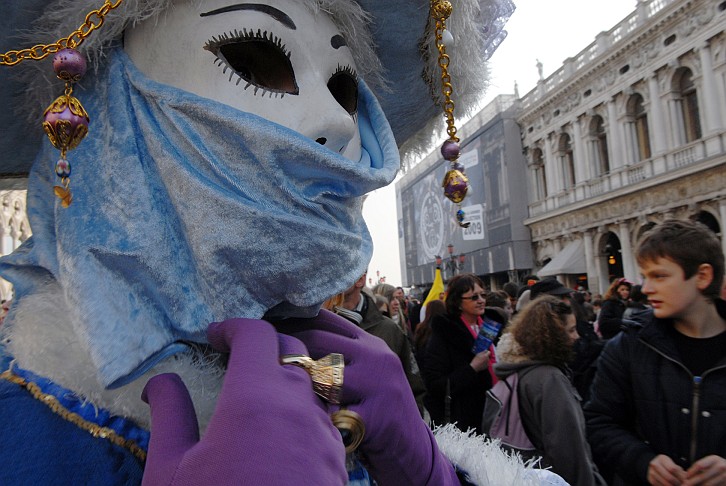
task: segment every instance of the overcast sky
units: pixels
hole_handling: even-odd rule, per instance
[[[515,81],[522,97],[535,87],[538,79],[537,60],[542,61],[545,78],[557,70],[568,57],[573,57],[595,40],[595,36],[600,32],[609,30],[636,9],[637,0],[513,0],[517,7],[506,27],[508,35],[490,60],[491,74],[490,87],[485,98],[486,103],[499,94],[513,94]],[[374,254],[369,267],[369,277],[375,277],[377,271],[386,278],[386,282],[395,285],[402,284],[398,244],[395,198],[395,185],[391,185],[370,194],[364,206],[364,215],[374,241]]]

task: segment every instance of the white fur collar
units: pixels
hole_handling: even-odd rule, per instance
[[[135,381],[118,389],[108,390],[101,385],[90,357],[80,338],[75,332],[68,316],[72,315],[60,288],[55,284],[49,284],[44,290],[21,300],[11,320],[3,331],[3,340],[18,366],[48,378],[68,389],[99,407],[106,409],[115,415],[132,418],[137,424],[148,429],[150,425],[149,406],[140,399],[144,385],[152,376],[162,373],[171,372],[179,374],[190,392],[197,414],[201,431],[205,429],[213,411],[221,385],[223,375],[219,367],[211,362],[202,360],[189,354],[179,355],[169,358]]]

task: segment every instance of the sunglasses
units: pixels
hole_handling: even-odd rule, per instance
[[[473,301],[482,300],[482,301],[486,300],[485,295],[487,294],[483,293],[478,293],[480,294],[475,294],[471,296],[466,297],[464,296],[461,297],[462,300],[469,300]]]

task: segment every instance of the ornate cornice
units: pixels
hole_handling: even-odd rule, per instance
[[[651,214],[671,212],[701,201],[726,198],[726,165],[722,164],[709,170],[690,175],[653,187],[609,200],[603,203],[586,207],[538,221],[529,225],[534,243],[553,238],[559,238],[576,233],[580,233],[618,222],[646,217]]]

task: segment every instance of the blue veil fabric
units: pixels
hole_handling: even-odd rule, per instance
[[[70,306],[74,328],[88,348],[104,386],[113,387],[127,383],[165,357],[182,349],[184,340],[203,342],[208,323],[234,317],[313,316],[324,299],[349,287],[367,268],[373,245],[361,213],[363,195],[392,181],[399,166],[398,149],[382,110],[363,81],[359,88],[358,119],[364,151],[357,164],[286,128],[249,113],[150,80],[140,73],[119,47],[110,53],[108,62],[86,88],[75,89],[91,118],[90,133],[77,149],[67,155],[72,165],[71,186],[74,198],[70,208],[62,208],[52,189],[58,182],[53,170],[59,152],[46,143],[30,174],[27,206],[33,234],[15,253],[0,260],[0,274],[15,285],[17,303],[52,281],[59,283]]]

